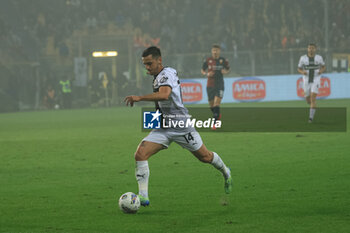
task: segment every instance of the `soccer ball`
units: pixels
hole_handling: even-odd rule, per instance
[[[131,192],[127,192],[122,195],[119,200],[119,208],[125,213],[131,213],[133,214],[137,212],[140,207],[140,201],[139,197],[135,194]]]

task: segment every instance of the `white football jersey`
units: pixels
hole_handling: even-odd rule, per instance
[[[316,54],[313,58],[310,58],[306,55],[301,56],[299,62],[298,67],[302,69],[307,71],[308,74],[307,75],[303,75],[304,82],[319,82],[320,80],[320,76],[319,71],[321,67],[325,65],[325,63],[321,55]]]
[[[158,93],[160,86],[169,86],[172,90],[168,100],[158,101],[156,103],[163,115],[177,115],[176,120],[186,120],[188,117],[188,111],[183,104],[182,97],[180,82],[177,73],[175,69],[169,67],[165,67],[154,79],[153,84],[153,91]]]

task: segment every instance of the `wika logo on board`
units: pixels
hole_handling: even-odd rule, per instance
[[[266,85],[264,81],[260,79],[251,77],[247,77],[249,78],[243,78],[238,80],[234,82],[232,87],[233,93],[233,98],[237,100],[242,102],[257,101],[264,99],[266,96]]]
[[[184,103],[194,103],[202,100],[203,96],[203,91],[201,83],[196,82],[192,81],[184,81],[186,82],[181,82],[181,84],[182,98]]]
[[[320,84],[320,86],[318,90],[317,98],[324,98],[328,97],[331,93],[331,82],[329,78],[327,77],[321,77]],[[303,78],[299,78],[297,81],[297,93],[298,97],[304,98],[303,80]]]

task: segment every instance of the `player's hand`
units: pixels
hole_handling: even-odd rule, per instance
[[[126,106],[129,106],[129,104],[132,108],[134,104],[134,102],[138,102],[140,101],[140,97],[138,96],[128,96],[126,97],[125,97],[124,101],[126,104]]]
[[[303,75],[307,76],[309,74],[307,73],[309,72],[305,71],[304,70]]]
[[[223,69],[221,71],[222,74],[227,74],[229,72],[227,71],[229,70]]]
[[[210,71],[206,74],[209,74],[206,76],[210,77],[214,76],[215,72],[214,74],[214,71]]]

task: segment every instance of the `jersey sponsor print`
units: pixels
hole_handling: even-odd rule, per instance
[[[195,103],[201,101],[203,97],[203,91],[202,84],[198,82],[192,81],[182,81],[181,84],[182,98],[184,103]]]
[[[266,86],[265,81],[254,77],[248,77],[246,78],[242,78],[234,82],[232,87],[233,93],[233,98],[241,102],[259,101],[260,100],[264,99],[266,96]]]
[[[318,91],[317,98],[324,98],[328,97],[331,93],[331,81],[328,77],[324,77],[322,76],[320,80],[320,85]],[[297,81],[297,93],[298,97],[304,98],[303,80],[303,78],[299,78]]]

